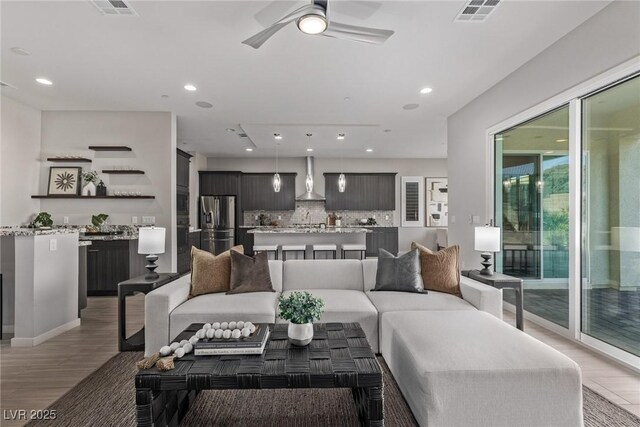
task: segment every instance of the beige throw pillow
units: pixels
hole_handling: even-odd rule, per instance
[[[244,249],[242,245],[234,247],[230,250],[222,253],[217,256],[209,252],[192,247],[191,254],[191,285],[189,298],[210,293],[226,292],[230,289],[231,267],[231,258],[230,251],[244,253]]]
[[[456,245],[448,247],[437,252],[434,252],[427,248],[412,241],[411,250],[418,249],[420,257],[421,271],[424,288],[430,290],[452,294],[462,298],[462,295],[459,284],[460,280],[459,261],[459,246]]]

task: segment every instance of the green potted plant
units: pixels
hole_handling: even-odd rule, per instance
[[[100,231],[101,227],[104,225],[106,220],[108,219],[109,215],[102,213],[96,215],[92,215],[91,221],[92,225],[86,227],[87,231],[95,233]]]
[[[35,228],[49,228],[53,225],[53,221],[50,214],[47,212],[43,211],[43,212],[38,213],[34,220],[32,221],[31,225]]]
[[[96,186],[100,181],[99,177],[97,172],[92,170],[83,170],[81,174],[84,185],[82,189],[82,196],[96,196]]]
[[[306,292],[293,292],[286,296],[283,295],[279,297],[279,317],[290,322],[288,328],[288,336],[291,343],[300,346],[305,346],[309,344],[313,337],[313,322],[320,319],[323,312],[324,305],[324,301],[320,298],[313,297],[310,293]]]

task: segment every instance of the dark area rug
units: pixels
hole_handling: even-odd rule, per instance
[[[358,421],[350,389],[297,389],[293,390],[261,390],[205,391],[200,394],[181,425],[186,426],[237,426],[241,427],[262,426],[358,426]],[[67,426],[71,427],[92,426],[136,426],[134,377],[137,371],[134,363],[142,357],[142,353],[119,353],[55,402],[48,408],[57,410],[56,421],[32,421],[27,426]],[[584,401],[585,427],[640,427],[640,419],[584,386]],[[378,357],[384,372],[385,394],[385,424],[389,426],[415,426],[416,422],[397,385],[383,359]]]

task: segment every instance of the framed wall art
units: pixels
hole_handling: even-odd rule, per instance
[[[427,227],[448,227],[448,178],[426,178],[426,210],[427,214],[426,223]]]
[[[80,183],[81,177],[80,178],[82,168],[78,167],[62,167],[52,166],[49,170],[48,195],[79,195],[81,187]]]

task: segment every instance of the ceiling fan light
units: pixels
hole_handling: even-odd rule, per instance
[[[281,178],[279,174],[280,173],[275,173],[273,179],[273,188],[276,193],[280,192],[281,186]]]
[[[346,178],[343,172],[339,175],[338,182],[338,191],[341,193],[345,192],[346,186]]]
[[[298,19],[297,24],[299,30],[306,34],[313,35],[323,33],[327,28],[327,21],[325,17],[319,14],[311,14],[305,15]]]

